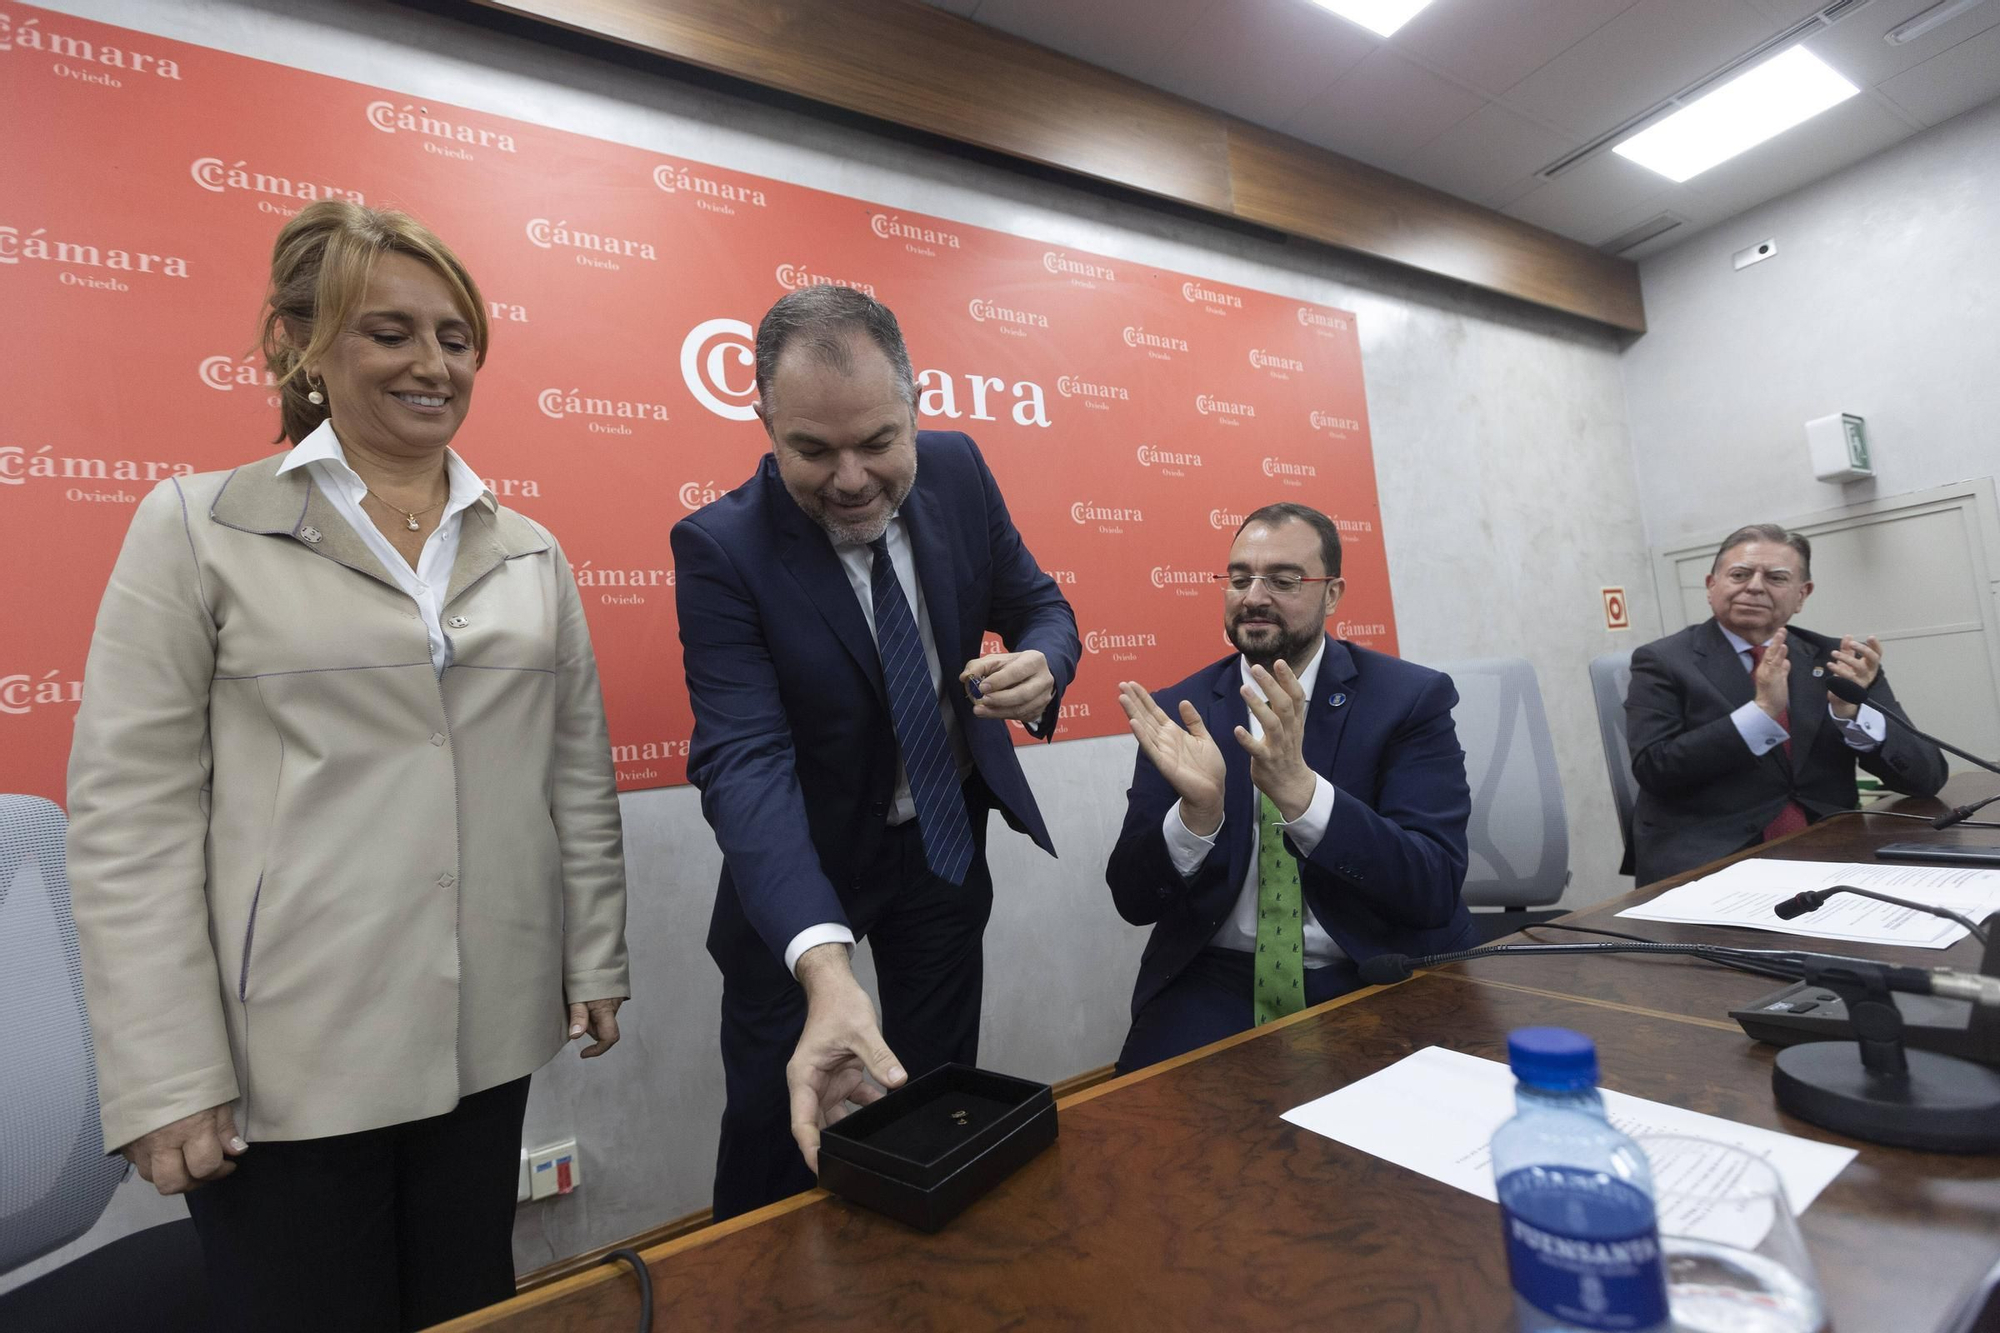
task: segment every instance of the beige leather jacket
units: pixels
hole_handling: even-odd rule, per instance
[[[466,510],[443,615],[455,656],[440,680],[416,608],[302,469],[277,477],[281,454],[237,469],[164,482],[140,503],[97,616],[71,755],[69,865],[96,1054],[106,1151],[199,1109],[230,1102],[249,1141],[337,1135],[445,1113],[464,1095],[526,1075],[566,1041],[565,1002],[629,995],[620,819],[594,656],[570,568],[548,532],[486,496]]]

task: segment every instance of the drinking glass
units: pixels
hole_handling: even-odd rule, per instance
[[[1827,1327],[1824,1299],[1777,1171],[1764,1159],[1732,1145],[1681,1135],[1647,1134],[1635,1138],[1651,1164],[1673,1326],[1677,1333],[1819,1333]]]

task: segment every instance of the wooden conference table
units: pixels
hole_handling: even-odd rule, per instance
[[[659,1329],[1141,1329],[1510,1330],[1508,1278],[1495,1206],[1280,1120],[1281,1113],[1433,1044],[1504,1062],[1506,1032],[1530,1023],[1574,1026],[1597,1039],[1606,1087],[1735,1120],[1858,1147],[1860,1155],[1801,1218],[1838,1333],[1922,1333],[1939,1328],[2000,1256],[2000,1157],[1930,1154],[1855,1143],[1779,1113],[1770,1088],[1771,1047],[1749,1041],[1726,1012],[1784,983],[1682,959],[1618,956],[1484,960],[1423,973],[1397,986],[1358,991],[1284,1021],[1074,1095],[1062,1103],[1059,1142],[934,1236],[922,1235],[817,1190],[647,1250]],[[617,1264],[562,1280],[442,1327],[512,1332],[623,1333],[637,1327],[636,1280]],[[1930,833],[1913,821],[1849,814],[1750,853],[1838,861],[1867,859],[1874,846]],[[1781,935],[1612,919],[1618,910],[1694,876],[1688,874],[1564,918],[1651,937],[1785,947]],[[1947,950],[1827,949],[1977,970],[1979,949],[1969,939]],[[1956,777],[1945,795],[1954,804],[1997,789],[1994,778]],[[1929,814],[1946,808],[1939,801],[1902,800],[1881,808]],[[1543,938],[1592,939],[1550,930]]]

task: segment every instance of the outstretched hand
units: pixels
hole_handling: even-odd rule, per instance
[[[1205,837],[1215,832],[1222,820],[1226,774],[1224,757],[1193,703],[1184,699],[1179,705],[1180,723],[1174,722],[1139,683],[1127,681],[1120,684],[1119,704],[1143,753],[1181,799],[1183,821],[1191,831]]]

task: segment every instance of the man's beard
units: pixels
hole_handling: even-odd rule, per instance
[[[913,471],[899,488],[881,486],[875,489],[875,495],[887,494],[888,502],[879,517],[861,522],[845,521],[834,517],[828,508],[828,496],[847,498],[830,485],[802,499],[794,496],[804,511],[827,532],[836,545],[867,545],[879,539],[885,532],[889,521],[907,499],[914,486],[915,475]]]
[[[1249,646],[1241,632],[1241,618],[1226,627],[1230,641],[1252,665],[1260,665],[1271,671],[1279,659],[1290,660],[1302,655],[1311,647],[1322,630],[1322,625],[1310,623],[1299,629],[1293,629],[1276,620],[1266,622],[1277,633],[1261,635],[1258,647]]]

